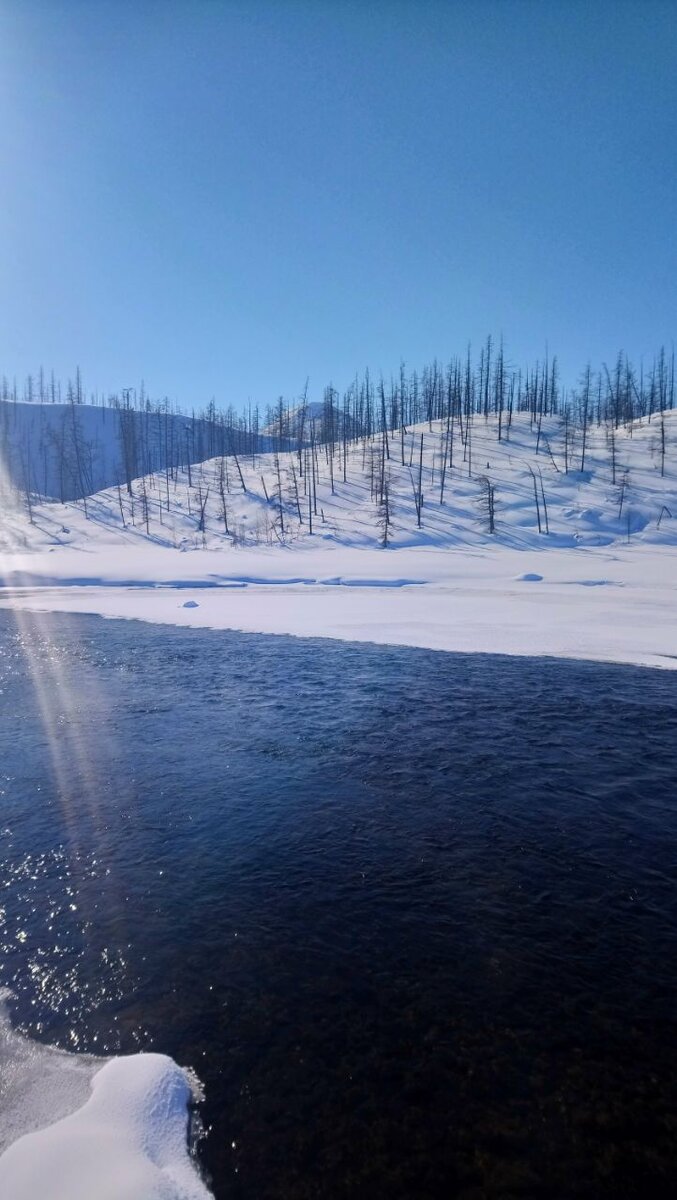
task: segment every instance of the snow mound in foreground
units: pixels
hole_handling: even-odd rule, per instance
[[[168,1057],[156,1053],[113,1058],[100,1067],[100,1060],[88,1059],[38,1045],[8,1030],[3,1020],[0,1068],[2,1123],[6,1141],[18,1136],[0,1157],[0,1196],[5,1200],[125,1200],[212,1200],[209,1192],[199,1178],[187,1149],[188,1105],[193,1094],[187,1074]],[[13,1121],[12,1112],[19,1101],[22,1110]]]

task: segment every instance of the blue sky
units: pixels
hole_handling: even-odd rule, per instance
[[[402,359],[413,367],[500,334],[516,364],[557,351],[565,377],[573,379],[586,360],[611,359],[621,346],[638,360],[675,338],[677,255],[677,4],[653,2],[415,2],[147,0],[0,0],[0,371],[21,377],[41,363],[67,376],[79,362],[87,386],[107,391],[145,381],[152,395],[167,395],[183,404],[261,402],[297,395],[309,375],[313,395],[330,380],[340,389],[364,366],[390,373]]]

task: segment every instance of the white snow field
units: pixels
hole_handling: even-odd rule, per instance
[[[6,1200],[209,1200],[210,1194],[201,1181],[187,1150],[188,1106],[192,1092],[188,1076],[171,1059],[159,1054],[139,1054],[105,1061],[45,1047],[12,1031],[4,1006],[0,1010],[0,1196]]]
[[[110,488],[78,503],[36,505],[29,523],[25,504],[6,490],[0,517],[0,605],[8,608],[91,613],[183,625],[398,644],[454,651],[561,656],[674,668],[677,664],[677,623],[673,612],[677,575],[677,412],[668,412],[661,432],[660,414],[614,430],[613,463],[609,428],[593,425],[588,431],[583,472],[580,432],[568,441],[557,417],[543,420],[541,435],[527,414],[516,414],[499,442],[495,418],[474,417],[470,458],[457,433],[442,495],[440,469],[445,422],[433,422],[391,434],[385,466],[389,506],[388,546],[384,549],[384,513],[373,495],[380,470],[381,441],[351,443],[317,453],[315,503],[309,503],[300,455],[284,453],[210,460],[174,477],[159,473],[136,481],[131,492]],[[495,533],[488,532],[484,478],[495,488]],[[423,438],[421,523],[419,528],[415,502],[421,434]]]

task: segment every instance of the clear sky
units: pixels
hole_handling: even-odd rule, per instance
[[[413,367],[500,334],[514,363],[542,357],[547,343],[572,379],[588,357],[598,364],[624,346],[636,360],[673,341],[677,328],[677,2],[570,1],[307,0],[0,0],[0,372],[21,377],[41,363],[66,377],[79,362],[87,386],[107,391],[145,381],[152,395],[168,395],[184,405],[293,397],[309,375],[313,395],[329,380],[342,389],[358,369],[396,371],[401,359]]]

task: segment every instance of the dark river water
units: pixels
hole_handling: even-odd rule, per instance
[[[99,1053],[156,1048],[195,1068],[207,1087],[201,1160],[218,1200],[333,1198],[672,1197],[677,1169],[677,674],[612,666],[480,656],[191,630],[88,618],[0,613],[0,983],[12,987],[14,1023],[40,1040]]]

